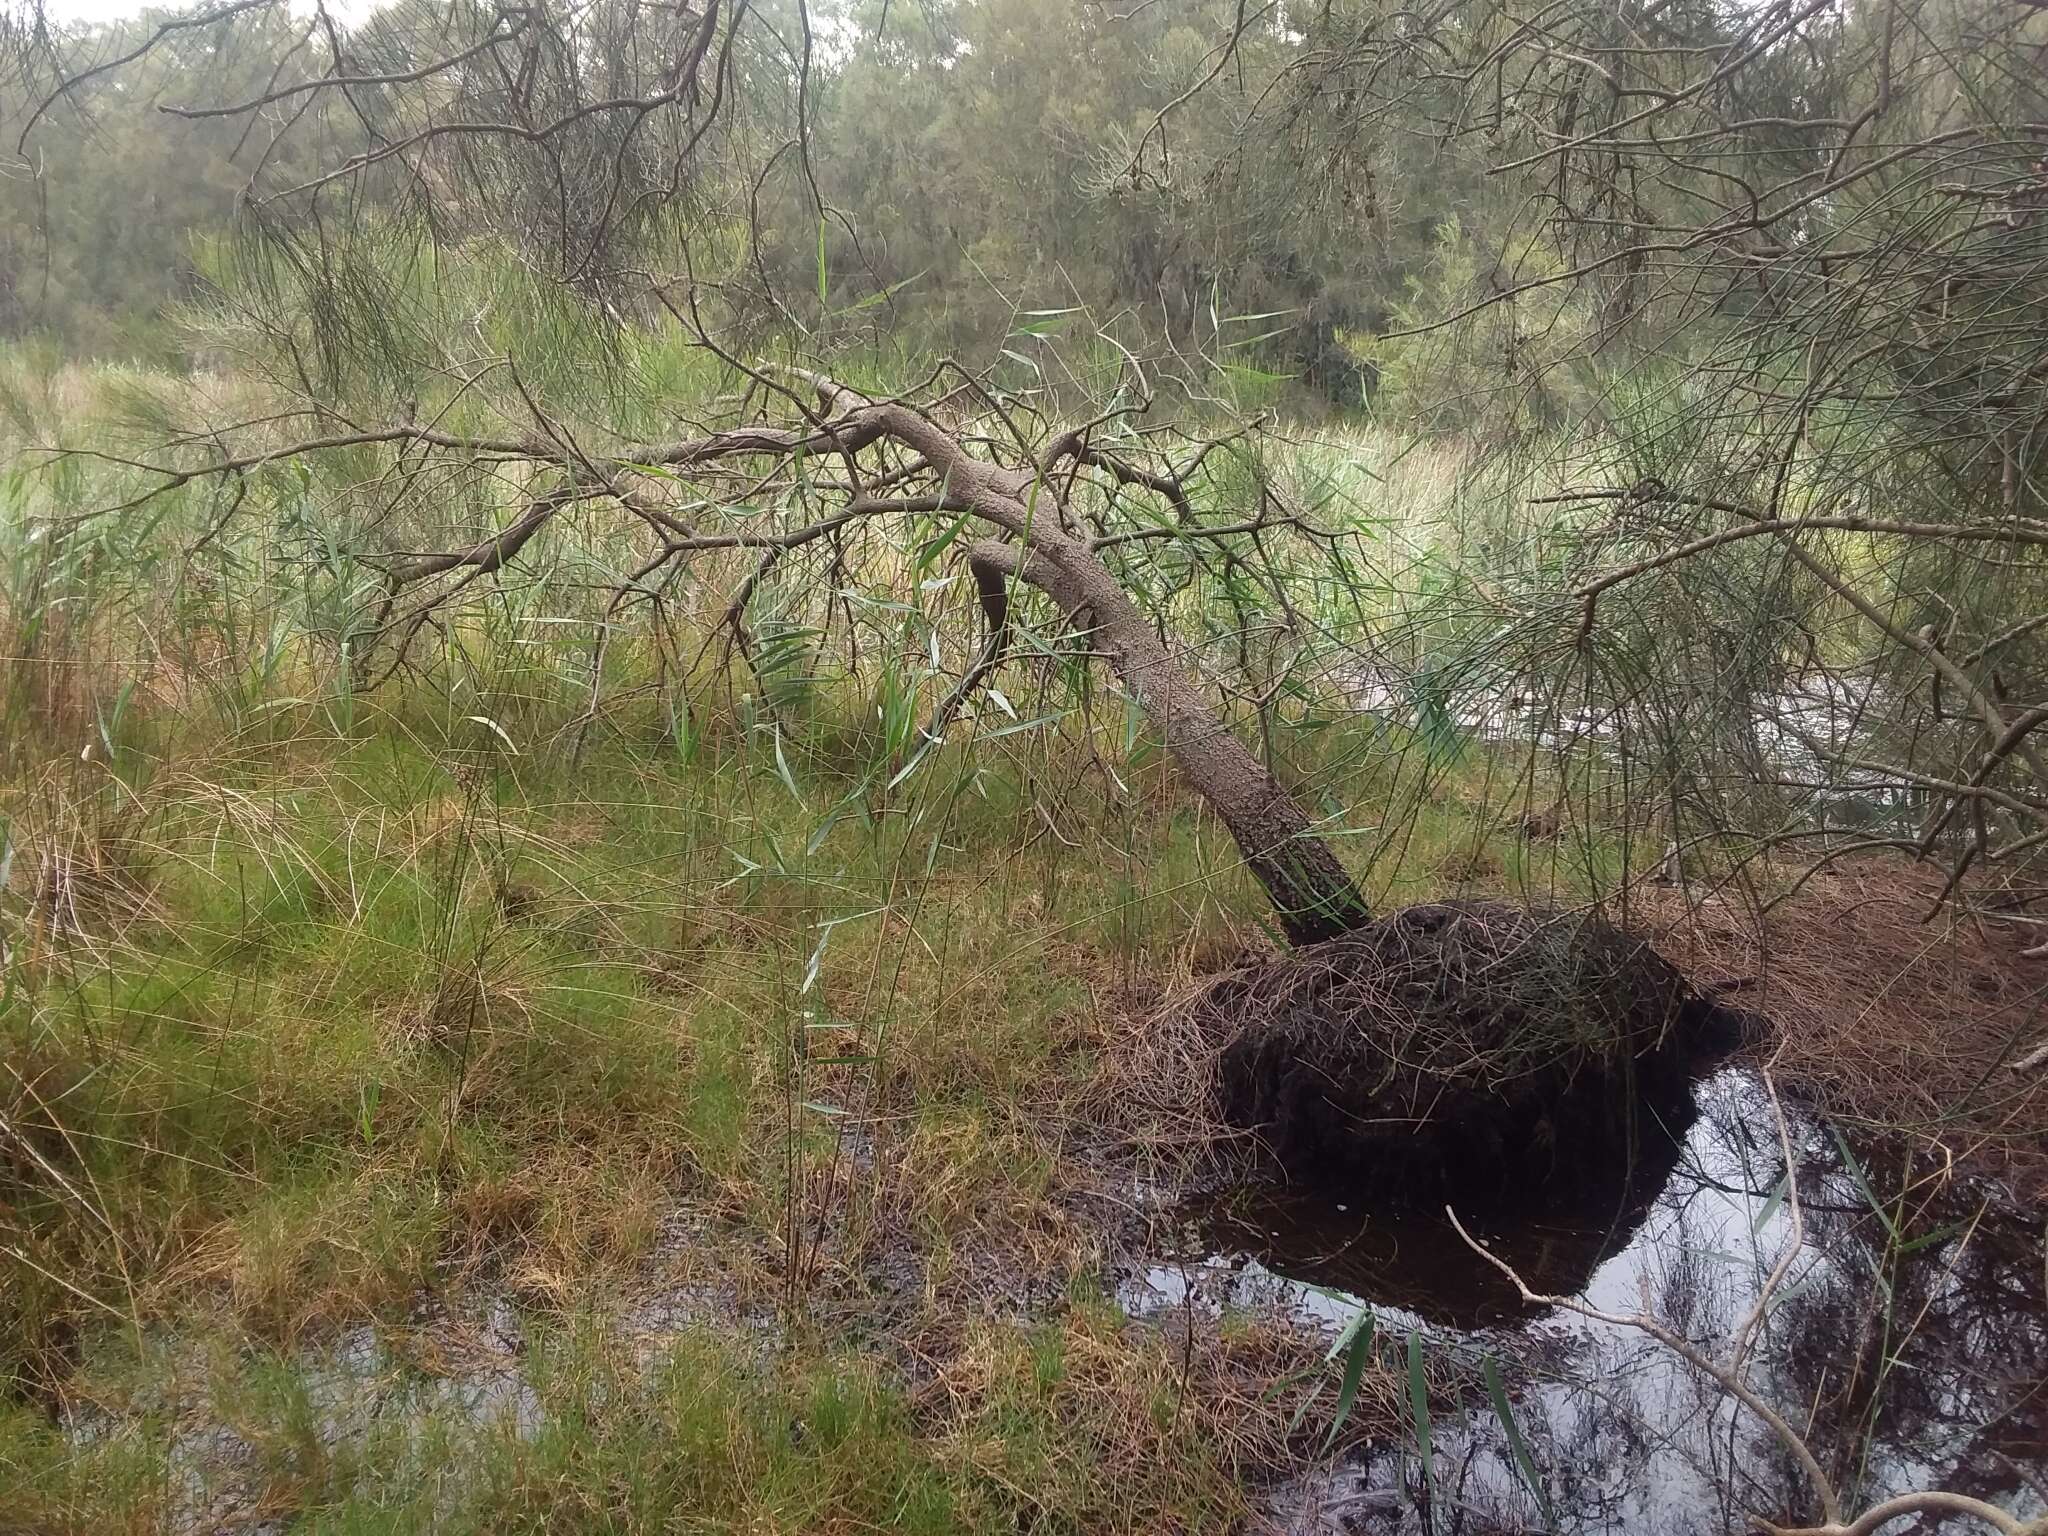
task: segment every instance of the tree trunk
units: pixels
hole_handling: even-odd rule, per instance
[[[1075,538],[1038,532],[1030,550],[991,540],[977,541],[968,552],[972,562],[1039,587],[1070,614],[1108,661],[1161,737],[1178,769],[1224,823],[1276,908],[1277,919],[1291,944],[1303,947],[1354,929],[1370,919],[1369,907],[1331,846],[1317,834],[1301,805],[1227,727],[1102,562]]]

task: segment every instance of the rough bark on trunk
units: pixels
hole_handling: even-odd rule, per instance
[[[1368,906],[1333,849],[1317,834],[1300,804],[1227,727],[1100,560],[1077,540],[1064,536],[1035,540],[1031,550],[986,539],[969,548],[970,559],[1043,590],[1069,614],[1103,654],[1154,727],[1177,768],[1219,816],[1275,906],[1278,922],[1292,945],[1309,945],[1354,929],[1370,917]]]

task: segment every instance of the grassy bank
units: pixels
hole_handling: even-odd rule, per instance
[[[6,911],[7,1367],[16,1389],[0,1465],[30,1528],[145,1528],[203,1519],[215,1497],[342,1528],[391,1520],[482,1528],[617,1529],[681,1508],[720,1528],[1228,1527],[1282,1447],[1302,1393],[1260,1395],[1317,1355],[1255,1320],[1192,1344],[1123,1324],[1108,1291],[1132,1170],[1175,1157],[1170,1109],[1195,1089],[1154,1011],[1186,979],[1266,941],[1260,897],[1230,842],[1112,697],[1008,735],[1000,715],[892,788],[876,781],[873,702],[849,680],[816,685],[771,722],[747,715],[748,674],[708,689],[687,744],[651,709],[575,746],[574,711],[423,695],[401,682],[348,705],[290,690],[225,710],[167,670],[95,689],[88,651],[17,660],[8,676],[38,734],[15,738],[1,799],[12,863]],[[1382,901],[1515,884],[1583,889],[1584,847],[1526,843],[1513,826],[1526,786],[1476,753],[1417,779],[1411,742],[1367,717],[1280,734],[1289,774],[1335,805],[1407,804],[1402,838],[1360,861]],[[476,1375],[473,1316],[495,1305],[515,1315],[525,1416],[435,1398],[433,1384]],[[373,1385],[421,1404],[367,1439],[332,1427],[369,1387],[331,1361],[364,1322],[381,1325]],[[648,1339],[620,1321],[680,1294]],[[233,1427],[237,1450],[224,1460],[196,1425]]]

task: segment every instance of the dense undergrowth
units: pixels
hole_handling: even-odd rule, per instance
[[[479,1522],[607,1523],[621,1458],[655,1457],[627,1480],[636,1491],[793,1528],[874,1523],[1018,1498],[1094,1525],[1072,1501],[1101,1495],[1075,1468],[1121,1436],[1165,1434],[1084,1382],[1069,1399],[1059,1358],[1073,1329],[1127,1394],[1173,1394],[1177,1367],[1157,1342],[1120,1341],[1099,1303],[968,1341],[990,1373],[948,1438],[996,1413],[1005,1465],[1025,1431],[1050,1439],[1035,1478],[922,1442],[887,1370],[807,1328],[806,1297],[787,1272],[851,1267],[894,1244],[943,1269],[950,1251],[1028,1236],[1077,1141],[1095,1141],[1106,1048],[1172,980],[1259,939],[1258,896],[1227,837],[1148,763],[1085,736],[948,749],[913,792],[878,797],[817,840],[815,808],[858,787],[846,757],[862,729],[819,704],[803,735],[774,744],[709,733],[687,759],[662,742],[610,739],[583,754],[508,742],[476,720],[413,720],[368,702],[345,738],[298,704],[262,710],[235,734],[155,721],[133,701],[113,757],[60,744],[5,792],[15,866],[6,1003],[10,1284],[3,1328],[17,1392],[11,1474],[47,1519],[98,1529],[120,1507],[144,1522],[164,1501],[167,1419],[127,1419],[103,1440],[66,1438],[43,1419],[52,1405],[162,1406],[199,1351],[216,1412],[293,1419],[290,1352],[365,1318],[405,1320],[421,1297],[506,1292],[566,1333],[644,1278],[679,1207],[717,1218],[735,1279],[798,1344],[767,1374],[740,1370],[711,1336],[637,1382],[636,1413],[593,1415],[581,1441],[549,1398],[547,1432],[532,1446],[497,1428],[474,1498]],[[1379,886],[1389,899],[1459,887],[1526,856],[1501,815],[1489,836],[1477,788],[1433,806]],[[370,1449],[312,1473],[289,1434],[278,1450],[298,1507],[376,1508],[445,1499],[437,1457],[392,1461]],[[1154,1509],[1232,1508],[1232,1472],[1187,1424]],[[616,1363],[585,1358],[561,1389],[573,1405]]]

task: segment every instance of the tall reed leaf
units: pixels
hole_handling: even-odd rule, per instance
[[[1546,1527],[1556,1529],[1556,1519],[1548,1492],[1536,1468],[1528,1446],[1513,1415],[1496,1359],[1490,1354],[1483,1359],[1482,1374],[1494,1412],[1506,1436],[1519,1473],[1540,1507]]]
[[[1375,1333],[1375,1315],[1369,1307],[1363,1306],[1332,1347],[1331,1358],[1340,1350],[1346,1351],[1336,1407],[1324,1441],[1326,1451],[1332,1445],[1352,1411],[1365,1365],[1372,1356]]]
[[[1426,1482],[1434,1493],[1431,1421],[1423,1362],[1423,1348],[1419,1330],[1409,1329],[1407,1353],[1411,1418]]]

